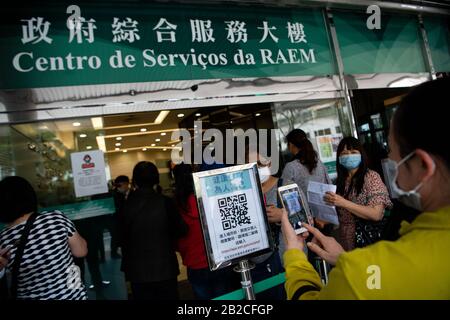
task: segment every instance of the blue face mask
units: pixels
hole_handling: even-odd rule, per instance
[[[349,155],[344,155],[339,157],[339,163],[343,166],[348,170],[352,170],[358,168],[360,165],[362,160],[361,159],[361,154],[353,154]]]

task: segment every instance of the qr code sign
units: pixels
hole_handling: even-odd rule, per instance
[[[224,231],[246,224],[251,224],[251,220],[248,214],[248,206],[247,199],[245,194],[238,194],[240,195],[231,196],[218,199],[218,203],[219,207],[222,225]]]

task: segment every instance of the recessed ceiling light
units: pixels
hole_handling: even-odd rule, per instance
[[[256,113],[255,116],[258,117],[262,114],[259,113]]]
[[[81,123],[79,122],[75,122],[74,121],[73,126],[77,127],[81,126]]]
[[[86,149],[88,150],[92,149],[92,146],[87,146]]]
[[[95,118],[91,118],[91,122],[94,129],[98,130],[103,129],[103,118],[101,117],[93,117]]]
[[[162,141],[158,138],[154,140],[157,142],[158,142]]]
[[[163,132],[162,131],[161,136],[165,136],[166,134],[167,133]]]
[[[118,141],[122,140],[122,137],[116,137],[117,142]]]
[[[81,138],[85,138],[88,136],[85,134],[80,134],[79,137]]]
[[[185,116],[183,115],[185,114],[181,113],[176,116],[179,118],[181,118]]]
[[[194,124],[194,128],[197,128],[199,126],[195,125]]]
[[[123,150],[123,153],[127,153],[127,150]]]
[[[147,148],[143,148],[142,151],[147,151]]]
[[[117,147],[116,146],[115,151],[119,151],[121,149]]]
[[[231,120],[230,123],[231,124],[234,122]]]
[[[195,116],[200,117],[202,115],[200,113],[196,113]]]
[[[164,148],[163,151],[167,151],[167,148]]]
[[[154,144],[151,144],[152,147],[156,146],[156,144],[152,143]]]
[[[116,147],[120,147],[121,145],[121,143],[116,143],[115,145]]]
[[[175,147],[175,144],[170,145],[173,147]]]
[[[145,132],[148,130],[145,128],[141,128],[140,130],[141,132]]]

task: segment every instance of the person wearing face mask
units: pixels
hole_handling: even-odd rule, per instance
[[[377,241],[380,240],[381,236],[386,220],[384,216],[384,210],[392,207],[392,203],[389,197],[388,191],[377,172],[368,169],[366,156],[362,146],[358,139],[351,137],[347,137],[340,141],[337,151],[337,188],[336,193],[328,192],[324,199],[329,204],[337,207],[340,226],[339,227],[339,241],[345,250],[349,251],[357,247],[364,247]]]
[[[399,231],[400,237],[397,241],[380,241],[365,248],[346,252],[333,238],[324,236],[320,231],[308,225],[304,225],[314,236],[313,241],[307,244],[308,248],[316,253],[335,266],[330,273],[327,286],[323,286],[318,275],[308,262],[303,252],[304,241],[296,236],[286,216],[282,216],[282,228],[288,250],[285,254],[286,281],[285,285],[289,299],[423,299],[450,299],[450,148],[447,136],[447,111],[444,105],[448,99],[449,77],[424,83],[412,89],[410,93],[404,97],[393,118],[389,135],[390,159],[392,174],[389,182],[401,202],[422,211],[411,223],[404,221]]]

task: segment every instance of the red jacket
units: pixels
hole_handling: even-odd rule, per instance
[[[196,198],[193,194],[189,196],[187,206],[187,211],[180,207],[179,210],[183,219],[187,225],[189,230],[187,236],[178,240],[178,250],[181,255],[185,266],[192,269],[200,269],[208,267],[206,252],[204,244],[200,220],[196,202]]]

